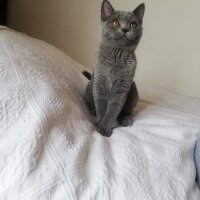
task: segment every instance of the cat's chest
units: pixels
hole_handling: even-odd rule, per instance
[[[108,93],[112,90],[113,90],[113,86],[118,87],[120,87],[120,83],[126,81],[124,82],[128,82],[132,80],[134,75],[134,69],[131,67],[123,68],[120,66],[114,66],[110,68],[109,67],[106,71],[105,69],[104,77],[106,90]]]
[[[115,86],[120,84],[120,81],[130,81],[133,79],[135,71],[136,66],[136,62],[135,55],[132,51],[126,51],[123,49],[115,49],[105,53],[105,51],[100,51],[98,56],[96,65],[95,70],[96,83],[102,83],[102,87],[105,87],[107,92],[109,92],[113,89],[113,85],[116,85]]]
[[[106,84],[108,88],[112,88],[112,85],[118,81],[120,80],[122,73],[124,73],[122,69],[119,68],[121,67],[111,67],[106,70],[105,71],[104,77],[105,77]]]

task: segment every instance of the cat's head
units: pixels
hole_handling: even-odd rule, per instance
[[[102,42],[105,44],[118,47],[129,47],[136,48],[136,47],[139,42],[142,35],[142,29],[143,31],[142,23],[145,9],[145,5],[144,4],[140,4],[136,9],[131,12],[119,11],[115,11],[114,9],[108,0],[103,0],[101,8],[102,33]]]

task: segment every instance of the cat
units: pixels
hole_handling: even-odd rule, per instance
[[[140,4],[133,12],[115,11],[111,4],[108,0],[103,0],[101,7],[102,37],[97,55],[96,64],[92,74],[86,71],[82,72],[89,80],[85,93],[85,101],[91,112],[96,118],[97,131],[104,136],[109,137],[111,136],[113,129],[119,125],[125,126],[129,126],[133,124],[132,111],[138,101],[138,93],[135,82],[133,80],[137,63],[136,61],[135,50],[141,38],[143,29],[142,25],[145,8],[145,4]]]

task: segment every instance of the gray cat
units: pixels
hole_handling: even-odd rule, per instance
[[[125,126],[129,126],[133,124],[132,109],[136,106],[138,99],[138,94],[136,86],[133,80],[137,63],[136,61],[135,50],[139,42],[142,35],[142,22],[145,8],[144,4],[139,5],[133,12],[115,11],[108,0],[103,0],[101,10],[102,32],[102,38],[97,56],[96,65],[92,75],[84,70],[83,74],[90,80],[85,91],[85,99],[88,106],[93,115],[96,117],[97,130],[104,136],[111,136],[113,128],[119,125]]]

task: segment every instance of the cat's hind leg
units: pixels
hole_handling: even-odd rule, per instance
[[[133,81],[130,88],[129,92],[128,92],[126,101],[118,118],[118,121],[120,125],[125,126],[131,126],[133,123],[133,118],[132,113],[133,109],[136,105],[138,101],[138,93],[135,82]]]

